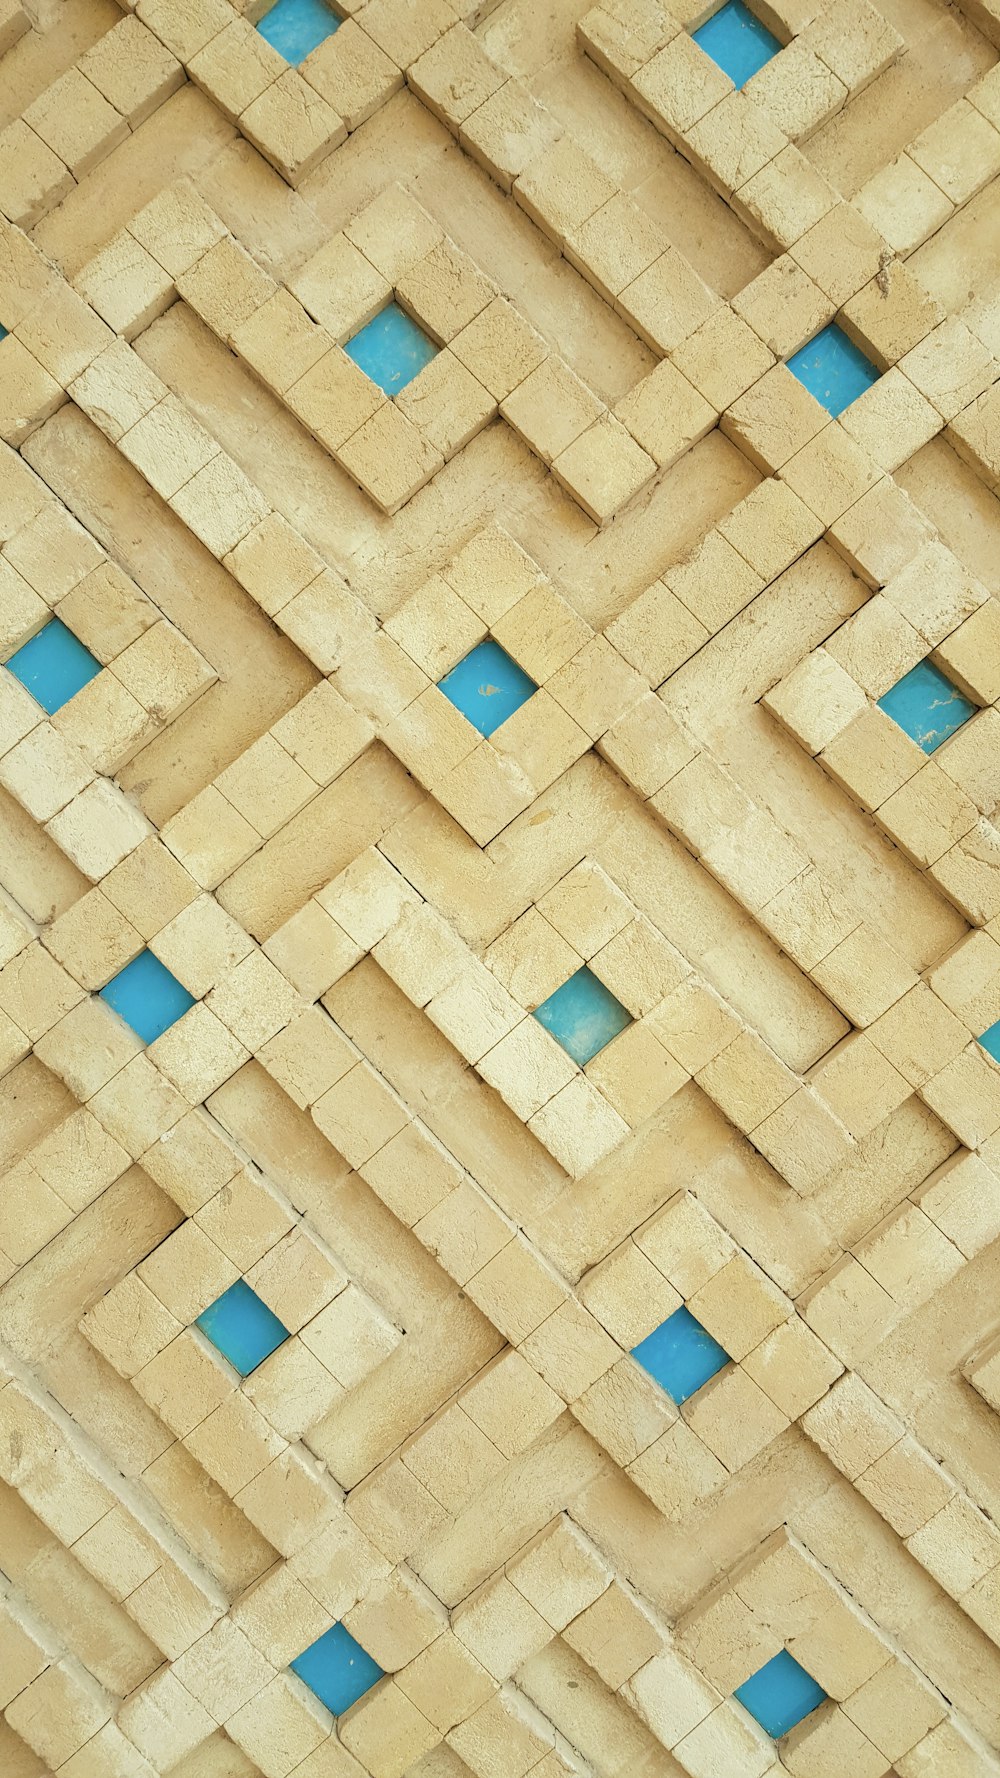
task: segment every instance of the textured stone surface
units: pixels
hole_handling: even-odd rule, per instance
[[[706,16],[660,0],[348,0],[342,23],[292,68],[255,28],[264,8],[218,0],[8,2],[0,6],[0,667],[0,1763],[13,1778],[619,1778],[758,1778],[998,1778],[1000,1733],[1000,1059],[1000,269],[993,216],[1000,184],[999,14],[993,0],[781,1],[764,9],[777,51],[739,91],[690,35]],[[86,653],[87,683],[38,703],[25,649],[54,616]],[[842,363],[869,370],[830,400],[796,355],[835,323]],[[394,300],[414,324],[378,331],[377,382],[343,349]]]

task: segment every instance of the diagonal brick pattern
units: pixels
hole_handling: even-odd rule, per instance
[[[1000,280],[993,215],[1000,186],[1000,14],[992,0],[787,0],[696,9],[679,0],[277,0],[4,0],[0,34],[0,1763],[10,1778],[990,1778],[1000,1775],[1000,1322],[1000,622]]]

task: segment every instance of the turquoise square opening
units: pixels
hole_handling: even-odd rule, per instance
[[[383,1670],[346,1629],[342,1623],[336,1623],[290,1664],[291,1669],[335,1716],[341,1715],[371,1689],[384,1675]]]
[[[598,977],[585,964],[535,1009],[534,1016],[582,1068],[633,1021],[632,1016]]]
[[[475,648],[439,682],[439,689],[481,734],[488,737],[522,706],[538,689],[536,684],[496,641],[489,637]]]
[[[879,379],[881,373],[835,322],[831,323],[788,359],[787,367],[834,419]]]
[[[291,65],[298,66],[311,52],[336,31],[342,21],[322,0],[277,0],[258,23],[257,30]]]
[[[729,0],[693,34],[693,39],[730,78],[737,88],[741,87],[784,47],[773,34],[749,9],[741,0]]]
[[[931,754],[977,713],[977,707],[960,692],[930,660],[923,660],[878,700],[878,706],[926,753]]]
[[[730,1362],[730,1356],[683,1304],[632,1350],[632,1355],[677,1404],[681,1405]]]
[[[978,1042],[994,1060],[1000,1063],[1000,1020],[992,1025],[978,1038]]]
[[[747,1680],[733,1695],[774,1740],[778,1740],[821,1705],[827,1698],[825,1691],[787,1650],[782,1650]]]
[[[439,349],[420,327],[396,302],[392,301],[358,332],[344,347],[345,352],[386,395],[393,397],[406,387],[437,354]]]
[[[244,1280],[240,1278],[198,1317],[195,1324],[242,1377],[248,1375],[290,1337],[289,1330]]]
[[[144,950],[100,990],[100,997],[120,1016],[146,1044],[152,1043],[176,1022],[194,1005],[194,998],[152,952]]]
[[[57,618],[52,618],[26,643],[6,661],[6,667],[25,687],[48,714],[54,714],[101,671],[101,664],[68,627]]]

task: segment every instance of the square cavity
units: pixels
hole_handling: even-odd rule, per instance
[[[101,664],[68,627],[57,618],[52,618],[26,643],[6,661],[6,667],[25,687],[48,714],[54,714],[101,671]]]
[[[336,1623],[290,1664],[291,1669],[335,1716],[341,1715],[371,1689],[383,1676],[383,1670],[349,1633],[342,1623]]]
[[[977,713],[977,707],[961,693],[941,671],[928,660],[923,660],[878,700],[878,706],[926,753],[931,754]]]
[[[100,990],[100,996],[132,1029],[147,1044],[152,1043],[184,1015],[194,1003],[193,997],[151,951],[145,949]]]
[[[881,373],[860,349],[853,343],[836,323],[831,323],[788,359],[787,367],[833,418],[837,417],[879,379]]]
[[[321,0],[277,0],[257,24],[258,31],[291,65],[297,66],[337,29],[342,20]]]
[[[439,689],[481,734],[488,737],[522,706],[538,689],[536,684],[496,641],[489,638],[478,645],[439,682]]]
[[[1000,1063],[1000,1020],[992,1025],[978,1038],[978,1042],[994,1060]]]
[[[730,1362],[730,1356],[685,1306],[681,1306],[632,1350],[632,1355],[677,1404],[681,1405]]]
[[[825,1691],[787,1650],[782,1650],[735,1691],[734,1696],[773,1740],[778,1740],[821,1705],[827,1698]]]
[[[289,1330],[244,1280],[239,1279],[198,1317],[195,1324],[213,1345],[242,1376],[247,1376],[290,1337]]]
[[[632,1016],[611,992],[587,966],[583,966],[535,1009],[534,1016],[582,1068],[632,1022]]]
[[[784,47],[768,28],[759,20],[741,0],[728,1],[693,34],[693,39],[729,77],[737,88],[741,87]]]
[[[393,397],[402,391],[437,354],[439,349],[416,322],[393,300],[346,343],[344,351],[387,396]]]

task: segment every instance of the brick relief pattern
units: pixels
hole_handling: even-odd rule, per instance
[[[262,0],[0,0],[0,1770],[13,1778],[1000,1778],[1000,257],[1000,7],[995,0],[782,0],[699,10],[675,0],[280,0],[270,24]]]

